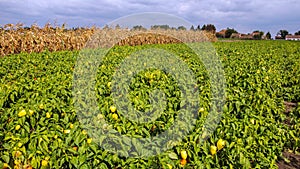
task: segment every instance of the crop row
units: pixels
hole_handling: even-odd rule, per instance
[[[104,128],[111,128],[123,135],[133,138],[147,138],[156,136],[170,129],[178,117],[182,100],[178,83],[174,77],[163,71],[156,69],[148,69],[138,72],[129,84],[128,99],[135,109],[143,112],[152,107],[149,101],[151,90],[160,89],[166,94],[166,106],[155,121],[144,123],[140,123],[127,119],[114,104],[111,86],[124,82],[114,81],[113,76],[118,69],[118,65],[131,54],[140,50],[159,49],[170,51],[180,57],[194,74],[199,89],[199,109],[195,127],[179,142],[175,142],[173,147],[154,156],[147,158],[126,158],[113,153],[103,148],[109,142],[102,138],[103,144],[98,144],[92,133],[78,121],[79,111],[75,107],[76,99],[73,87],[78,70],[77,59],[80,59],[80,53],[71,51],[33,53],[31,54],[23,53],[0,59],[0,74],[1,78],[0,89],[0,166],[44,168],[276,168],[276,164],[282,157],[282,152],[286,150],[299,151],[300,140],[300,111],[299,107],[285,115],[284,101],[293,102],[300,102],[300,72],[299,43],[295,42],[259,41],[251,42],[217,42],[213,44],[224,68],[226,83],[226,95],[222,118],[213,134],[202,143],[200,138],[206,137],[203,131],[203,125],[211,107],[211,79],[204,66],[192,51],[184,44],[129,46],[115,46],[107,54],[97,69],[96,81],[94,86],[99,113],[84,112],[86,116],[92,117],[85,123],[92,124],[98,121],[104,120],[109,124]],[[133,142],[126,145],[134,149],[140,149],[137,143]],[[82,68],[91,66],[92,62],[86,61]],[[79,87],[88,90],[88,86],[83,85]],[[80,103],[80,108],[85,107],[84,103]],[[124,76],[131,72],[123,72]],[[177,123],[182,126],[186,124]]]

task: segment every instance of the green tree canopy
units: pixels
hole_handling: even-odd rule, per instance
[[[195,29],[193,25],[192,25],[190,29],[190,30],[194,31]]]
[[[185,30],[187,29],[183,26],[180,26],[176,29],[181,30]]]
[[[131,30],[146,30],[146,28],[144,28],[144,27],[140,25],[138,25],[134,26]]]
[[[227,28],[226,32],[225,33],[225,38],[230,38],[230,36],[234,33],[238,33],[235,29],[231,28]]]
[[[259,40],[263,38],[261,37],[265,34],[264,33],[263,31],[256,30],[254,31],[253,32],[254,35],[253,36],[254,39],[259,39]]]
[[[152,28],[150,29],[166,29],[164,30],[170,29],[169,25],[154,25],[150,27]]]
[[[212,24],[206,24],[208,25],[203,25],[201,29],[202,30],[203,30],[214,33],[216,32],[216,27]]]
[[[269,32],[266,33],[266,38],[269,39],[271,39],[271,33]]]
[[[277,36],[281,36],[284,40],[287,34],[288,36],[289,32],[286,30],[280,30],[277,34]]]

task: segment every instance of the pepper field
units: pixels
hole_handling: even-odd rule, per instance
[[[174,168],[275,168],[280,161],[288,161],[281,153],[288,152],[299,153],[300,141],[300,107],[296,105],[300,100],[300,43],[287,41],[247,41],[225,42],[212,42],[224,69],[226,82],[226,96],[221,119],[217,127],[211,136],[200,145],[199,138],[203,136],[202,130],[203,120],[208,114],[210,107],[210,88],[209,77],[203,66],[183,44],[159,44],[136,46],[116,46],[112,48],[105,58],[103,66],[98,67],[95,89],[100,113],[95,119],[105,119],[111,127],[123,135],[135,138],[144,138],[154,136],[168,129],[176,120],[178,108],[180,104],[180,92],[175,80],[167,73],[154,69],[150,69],[139,72],[132,81],[130,85],[129,99],[135,108],[141,111],[145,110],[150,103],[148,93],[157,86],[165,92],[167,99],[167,106],[155,121],[139,124],[127,119],[114,108],[111,92],[112,79],[113,74],[121,60],[125,58],[134,51],[151,47],[166,49],[179,55],[194,73],[199,87],[199,98],[201,105],[195,127],[183,140],[164,152],[148,158],[126,158],[110,152],[98,145],[86,130],[80,125],[74,106],[74,94],[72,90],[75,65],[80,51],[63,51],[32,53],[22,53],[5,56],[0,59],[0,122],[0,167],[7,168],[153,168],[169,169]],[[226,145],[220,146],[219,140],[224,140]]]

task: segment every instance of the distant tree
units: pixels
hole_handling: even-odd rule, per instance
[[[203,25],[201,29],[202,30],[208,31],[209,32],[216,33],[216,28],[213,24],[209,24],[207,25]]]
[[[201,30],[200,25],[198,25],[196,29],[197,31]]]
[[[209,24],[206,26],[206,30],[213,33],[216,33],[216,28],[213,24]]]
[[[190,30],[195,31],[195,29],[193,25],[192,25],[190,29]]]
[[[143,30],[143,31],[147,29],[145,28],[144,27],[140,25],[138,25],[134,26],[131,30]]]
[[[185,30],[187,29],[183,26],[180,26],[176,29],[181,30]]]
[[[286,35],[287,35],[290,33],[286,30],[280,30],[277,34],[277,36],[279,36],[284,39],[285,39]]]
[[[30,30],[30,27],[27,26],[23,28],[26,30]]]
[[[150,29],[152,30],[157,29],[160,27],[157,25],[152,25]]]
[[[226,32],[225,33],[225,38],[230,38],[230,36],[234,33],[238,33],[235,29],[231,28],[227,28]]]
[[[253,37],[254,39],[258,40],[262,39],[261,38],[260,34],[254,34]]]
[[[260,35],[261,37],[265,34],[264,33],[263,31],[260,31]]]
[[[66,25],[67,27],[66,23],[63,23],[61,27],[61,29],[64,29],[62,30],[66,29]]]
[[[269,39],[271,39],[271,33],[269,32],[266,33],[266,38]]]
[[[294,34],[296,35],[300,35],[300,29],[299,31]]]
[[[112,29],[107,25],[106,25],[102,28],[105,30],[107,30]]]
[[[120,25],[118,23],[115,27],[115,29],[121,29]]]
[[[150,27],[152,28],[150,29],[166,29],[164,30],[170,29],[169,25],[154,25]]]
[[[262,38],[264,34],[264,32],[263,31],[255,30],[257,31],[253,31],[252,35],[253,33],[253,38],[258,40],[262,39]]]
[[[161,28],[166,30],[171,28],[168,26],[170,25],[161,25]]]

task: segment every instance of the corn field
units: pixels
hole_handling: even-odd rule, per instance
[[[24,27],[23,24],[5,24],[0,30],[0,56],[5,56],[11,54],[15,54],[24,52],[29,53],[35,52],[50,51],[79,50],[85,47],[93,46],[96,47],[110,47],[116,45],[124,46],[125,45],[133,46],[147,44],[159,44],[189,42],[215,41],[217,40],[214,34],[208,32],[198,31],[174,30],[148,30],[144,31],[138,30],[133,31],[128,29],[102,29],[95,27],[86,28],[66,29],[62,26],[53,26],[50,24],[46,24],[43,28],[36,25],[31,25],[31,27]],[[87,41],[92,38],[94,41]]]

